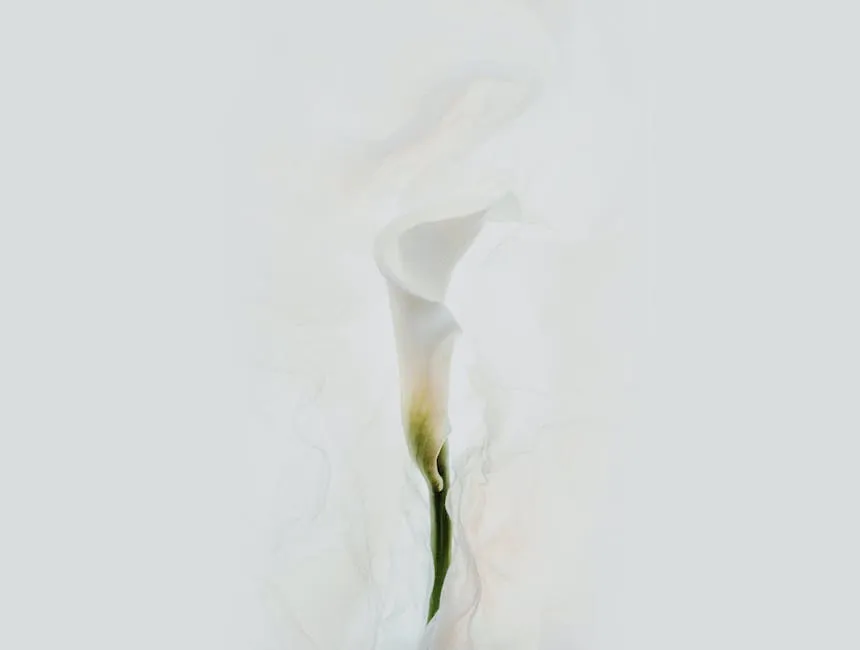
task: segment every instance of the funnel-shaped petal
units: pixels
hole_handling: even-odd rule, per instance
[[[437,465],[437,459],[448,432],[447,412],[450,359],[459,326],[443,300],[454,268],[477,236],[486,220],[511,218],[518,210],[516,200],[508,195],[493,201],[466,201],[439,209],[412,214],[393,221],[378,237],[376,249],[376,261],[388,284],[399,362],[404,426],[411,453],[432,489],[437,492],[444,486]]]

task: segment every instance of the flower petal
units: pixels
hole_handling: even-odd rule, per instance
[[[438,208],[409,214],[395,220],[380,233],[375,250],[377,264],[388,284],[400,370],[403,422],[412,455],[433,490],[442,489],[442,479],[436,467],[437,458],[448,433],[447,409],[450,363],[454,341],[461,328],[444,302],[452,272],[488,219],[512,218],[519,210],[516,201],[510,194],[491,201],[474,197]]]

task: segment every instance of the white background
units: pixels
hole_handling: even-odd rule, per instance
[[[168,3],[12,3],[0,9],[0,179],[0,645],[5,648],[263,648],[261,615],[255,605],[260,549],[252,514],[254,493],[245,430],[255,418],[248,358],[254,354],[253,325],[243,310],[260,277],[251,263],[259,232],[245,220],[254,187],[243,165],[266,128],[279,122],[263,107],[263,125],[237,126],[278,78],[277,31],[264,26],[304,15],[292,6],[186,1]],[[858,168],[856,12],[846,3],[751,2],[690,3],[574,3],[573,12],[547,2],[542,9],[561,26],[579,15],[588,15],[614,74],[625,76],[633,128],[629,216],[646,241],[637,269],[645,309],[629,425],[612,443],[616,477],[594,647],[637,649],[858,647],[860,598],[857,378],[856,181]],[[352,53],[334,50],[315,67],[292,63],[289,74],[299,96],[317,96],[316,75]],[[308,21],[307,40],[328,24],[350,32],[322,9]],[[389,26],[366,19],[361,28],[387,33]]]

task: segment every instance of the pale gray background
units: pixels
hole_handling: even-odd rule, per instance
[[[280,64],[269,26],[303,14],[288,4],[189,1],[145,3],[7,3],[0,11],[0,175],[0,391],[0,645],[6,648],[255,648],[264,644],[255,598],[261,545],[253,520],[253,475],[243,428],[255,417],[247,359],[254,354],[253,328],[243,308],[259,281],[252,260],[259,231],[242,217],[254,186],[242,164],[266,126],[241,121],[249,101],[263,100]],[[849,2],[651,2],[575,3],[571,14],[550,3],[544,9],[569,18],[584,12],[598,32],[609,67],[626,73],[636,151],[627,214],[648,242],[637,275],[647,296],[632,418],[612,444],[617,468],[593,647],[634,649],[858,647],[860,596],[856,314],[857,12]],[[306,69],[300,92],[313,94],[320,67]],[[337,20],[320,9],[310,22],[315,29]]]

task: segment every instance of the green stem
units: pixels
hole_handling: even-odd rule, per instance
[[[450,563],[452,535],[451,522],[445,506],[449,486],[448,457],[447,443],[442,446],[437,461],[437,467],[443,481],[442,490],[434,491],[431,486],[431,547],[433,555],[434,571],[434,581],[431,593],[427,621],[429,622],[439,609],[442,588]]]

